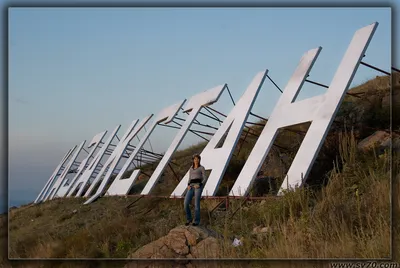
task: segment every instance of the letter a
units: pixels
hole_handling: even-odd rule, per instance
[[[267,74],[268,70],[266,70],[257,74],[252,81],[243,95],[217,131],[204,149],[201,154],[201,164],[208,170],[213,169],[205,185],[202,196],[213,196],[217,189],[235,148],[254,102],[263,83]],[[189,170],[180,182],[174,191],[170,196],[182,196],[186,191],[189,178]],[[220,148],[216,148],[227,131],[229,131],[222,147]]]

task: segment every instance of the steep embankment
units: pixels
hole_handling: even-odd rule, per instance
[[[212,200],[202,200],[202,225],[218,234],[211,244],[217,257],[235,258],[385,258],[390,256],[390,156],[385,130],[389,129],[389,77],[378,77],[351,90],[344,102],[313,168],[306,188],[279,198],[261,191],[265,188],[255,188],[253,194],[271,196],[264,201],[231,200],[227,208],[213,210],[220,201]],[[144,252],[143,246],[158,240],[164,243],[163,237],[171,235],[170,231],[185,222],[181,200],[154,198],[143,198],[127,208],[137,197],[105,197],[85,207],[81,198],[55,200],[34,206],[27,206],[9,211],[10,258],[100,258],[104,257],[123,258]],[[273,176],[279,185],[287,171],[308,126],[304,124],[292,127],[281,132],[263,166],[264,176]],[[240,171],[256,140],[256,136],[248,135],[246,140],[239,142],[217,195],[225,195]],[[182,177],[186,171],[193,153],[200,152],[204,143],[177,153],[174,157],[174,170],[178,177]],[[178,183],[172,170],[166,170],[163,183],[156,186],[153,194],[168,195]],[[175,251],[168,241],[166,247],[161,246],[168,254],[185,258],[189,256]],[[139,193],[148,179],[142,178],[134,187],[130,193]],[[392,171],[398,174],[399,159],[397,151],[393,157]],[[396,76],[393,101],[399,99],[399,76]],[[189,261],[172,264],[168,263],[166,267],[173,265],[192,266],[200,263]],[[399,211],[400,199],[397,194],[394,203],[395,214]],[[238,247],[232,247],[233,238],[241,239],[243,244]],[[393,130],[400,131],[400,121],[393,119]],[[261,133],[262,127],[253,127],[251,133]],[[244,264],[237,262],[226,264],[231,267],[239,267]],[[396,221],[394,234],[399,235],[400,226]],[[180,237],[184,245],[189,244],[191,239]],[[52,263],[51,268],[59,265],[67,267],[68,263]],[[394,115],[400,112],[399,106],[393,105]],[[115,267],[123,267],[125,262],[114,262]],[[160,252],[146,257],[162,257]],[[146,173],[151,173],[152,166],[146,166]],[[400,191],[397,183],[392,190]],[[378,145],[373,142],[377,136]],[[376,150],[367,150],[369,146]]]

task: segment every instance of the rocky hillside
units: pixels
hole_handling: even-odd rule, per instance
[[[398,179],[393,181],[392,190],[398,193],[399,147],[400,120],[394,118],[400,111],[400,106],[393,104],[393,137],[390,137],[390,84],[389,77],[377,77],[349,91],[313,168],[306,186],[297,192],[278,197],[274,195],[300,145],[308,126],[304,124],[287,128],[278,136],[271,152],[262,167],[262,172],[254,185],[251,196],[265,196],[266,200],[231,200],[227,203],[219,200],[202,200],[202,223],[200,227],[190,227],[180,226],[185,222],[182,200],[157,198],[117,197],[105,197],[88,206],[83,206],[83,198],[60,199],[33,206],[28,205],[9,211],[9,257],[16,258],[178,258],[183,260],[166,262],[133,262],[120,261],[91,263],[77,262],[27,263],[13,262],[13,267],[194,267],[218,265],[214,263],[206,263],[188,259],[195,258],[384,258],[390,257],[391,224],[390,219],[390,196],[391,174]],[[248,156],[262,128],[258,126],[245,130],[232,158],[217,195],[225,197]],[[205,144],[200,144],[174,154],[174,172],[167,170],[164,175],[162,184],[156,185],[155,194],[168,195],[178,183],[176,177],[182,177],[190,164],[190,158],[193,153],[201,151]],[[397,73],[393,78],[393,101],[400,100],[400,77]],[[131,194],[139,193],[148,179],[143,176],[132,189]],[[217,264],[229,267],[247,267],[251,264],[236,261]],[[395,242],[399,240],[400,223],[393,220]],[[395,214],[399,212],[400,199],[396,194],[393,200]],[[275,267],[299,267],[291,263],[277,263]],[[150,175],[155,166],[147,166],[142,169]],[[323,267],[322,263],[313,262],[314,267]],[[262,263],[252,262],[251,267],[257,267]],[[390,151],[391,142],[394,146],[393,157]],[[395,257],[399,259],[399,251],[394,251]],[[0,238],[4,242],[6,238],[5,233]],[[3,260],[3,267],[9,263]]]

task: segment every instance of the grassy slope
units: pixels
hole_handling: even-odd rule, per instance
[[[223,234],[227,239],[220,243],[226,257],[306,258],[327,257],[335,258],[340,257],[381,258],[390,256],[390,227],[389,190],[390,159],[388,152],[377,158],[373,153],[362,154],[355,149],[356,141],[374,132],[373,127],[384,129],[388,127],[388,107],[380,107],[383,95],[387,94],[388,78],[379,77],[351,90],[352,93],[366,92],[362,99],[352,96],[347,96],[313,171],[311,181],[318,185],[322,176],[329,183],[324,187],[310,187],[281,198],[272,197],[264,202],[231,202],[228,212],[208,213],[218,202],[210,200],[203,201],[202,218],[207,225]],[[181,201],[146,198],[140,200],[129,211],[123,208],[136,199],[131,197],[105,197],[89,206],[82,206],[83,200],[76,198],[52,201],[36,206],[19,208],[10,212],[10,257],[55,258],[109,257],[124,258],[130,252],[163,235],[184,221]],[[248,136],[239,153],[237,148],[220,188],[232,187],[233,180],[240,170],[256,139]],[[284,154],[290,160],[296,152],[302,135],[285,130],[277,139],[276,153]],[[194,152],[200,152],[204,144],[175,153],[174,161],[180,165],[174,169],[178,176],[183,176]],[[276,160],[281,158],[270,156],[268,164],[263,166],[267,173],[282,179],[288,165]],[[163,184],[154,188],[155,194],[169,194],[177,183],[171,171],[167,171]],[[271,233],[257,237],[251,235],[252,228],[259,226],[271,226]],[[244,238],[244,246],[233,249],[230,245],[233,236]],[[354,135],[341,135],[344,123],[354,127]],[[332,170],[332,153],[340,155],[338,168]],[[394,195],[394,213],[398,213],[400,205],[399,195]],[[142,180],[133,188],[132,193],[139,192],[147,180]],[[398,173],[399,162],[396,154],[393,159],[393,172]],[[394,234],[397,242],[400,225],[394,220]],[[293,127],[297,131],[307,129],[306,125]],[[394,193],[400,190],[398,184],[393,184]],[[393,255],[399,260],[400,250]],[[262,128],[253,128],[253,132],[260,132]],[[60,267],[68,267],[69,263],[62,263]],[[225,195],[225,190],[221,190],[218,194]],[[394,122],[394,129],[400,127]],[[117,268],[123,263],[115,263]],[[52,262],[51,267],[59,266]],[[236,214],[231,214],[240,207]]]

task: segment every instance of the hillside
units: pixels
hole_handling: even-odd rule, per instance
[[[310,174],[306,187],[283,197],[275,197],[273,186],[281,183],[309,125],[304,124],[284,129],[278,136],[272,150],[262,167],[263,175],[275,178],[270,188],[259,179],[250,196],[265,196],[266,200],[230,200],[227,208],[223,202],[216,210],[219,200],[202,200],[202,225],[216,234],[217,248],[215,252],[222,258],[390,258],[391,223],[390,216],[390,204],[391,174],[393,174],[393,215],[400,214],[399,147],[391,154],[387,143],[390,126],[390,77],[377,77],[349,91]],[[170,231],[184,223],[183,200],[149,197],[142,198],[129,207],[138,197],[132,195],[140,193],[147,180],[145,176],[136,183],[128,197],[104,197],[87,206],[82,205],[84,198],[57,199],[37,205],[28,205],[9,211],[9,257],[14,258],[127,258],[150,243],[168,235]],[[174,173],[168,168],[163,178],[163,183],[156,186],[153,195],[168,196],[177,184],[177,177],[181,178],[187,170],[193,153],[199,153],[206,144],[202,143],[176,153],[173,160]],[[226,196],[249,154],[257,138],[245,131],[236,149],[217,195]],[[127,261],[89,263],[79,262],[17,262],[12,262],[13,267],[124,267]],[[393,145],[399,146],[400,121],[396,115],[400,114],[400,74],[393,74]],[[165,267],[186,267],[203,266],[204,262],[186,261],[178,263],[167,263]],[[393,218],[393,244],[400,243],[400,222]],[[309,267],[310,263],[291,263],[273,263],[270,267]],[[224,262],[227,267],[243,267],[250,263],[237,262]],[[400,247],[393,247],[393,256],[400,263]],[[262,132],[262,126],[251,127],[250,132],[256,135]],[[233,238],[241,239],[243,246],[232,247]],[[142,166],[144,173],[151,174],[154,166]],[[6,218],[3,214],[0,222],[3,231],[6,227]],[[2,255],[1,268],[9,265]],[[322,262],[312,262],[313,267],[323,267]],[[4,230],[0,237],[4,244],[7,238]],[[253,261],[252,267],[262,267],[260,262]],[[129,267],[137,267],[132,261]],[[215,264],[207,262],[207,267]],[[152,263],[142,262],[145,266]]]

